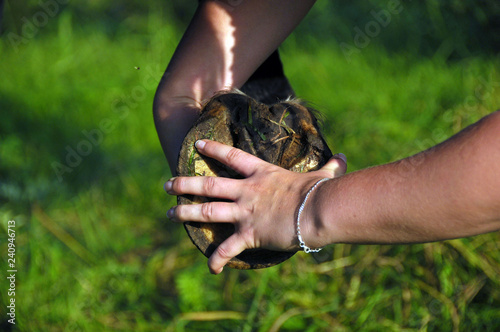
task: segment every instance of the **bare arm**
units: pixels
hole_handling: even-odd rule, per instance
[[[309,215],[313,218],[308,239],[311,244],[320,246],[329,243],[343,242],[360,243],[406,243],[435,241],[470,236],[500,229],[500,111],[493,113],[446,141],[426,151],[400,161],[348,174],[341,179],[327,183],[314,193],[313,204],[309,205]]]
[[[154,120],[161,144],[172,171],[174,172],[181,143],[189,129],[198,116],[199,103],[221,90],[241,87],[257,68],[283,41],[303,18],[315,2],[314,0],[253,0],[240,2],[230,1],[203,1],[197,11],[178,46],[169,64],[156,92],[153,108]]]
[[[470,236],[500,229],[500,119],[500,112],[493,113],[444,142],[424,152],[397,162],[358,171],[326,181],[315,190],[309,199],[301,219],[301,230],[306,244],[312,248],[334,243],[405,243],[426,242]],[[209,260],[211,272],[220,273],[228,260],[247,248],[263,247],[273,249],[289,250],[298,247],[296,232],[296,221],[297,209],[309,188],[318,180],[326,176],[341,175],[345,169],[345,164],[337,159],[332,161],[321,171],[302,174],[293,173],[262,161],[240,150],[210,141],[196,145],[199,151],[232,167],[246,178],[241,180],[200,177],[171,179],[165,186],[168,193],[177,195],[186,193],[228,199],[234,203],[219,202],[173,207],[167,215],[175,221],[233,222],[237,232],[221,244]]]

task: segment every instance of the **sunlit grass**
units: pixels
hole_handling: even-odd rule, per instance
[[[438,243],[403,246],[334,245],[315,255],[298,254],[281,265],[264,270],[250,271],[227,270],[220,276],[209,276],[205,258],[192,245],[182,227],[166,221],[165,212],[175,202],[162,191],[162,184],[171,176],[155,133],[151,112],[152,99],[157,83],[180,34],[152,14],[150,27],[141,34],[118,33],[114,38],[90,27],[75,28],[69,15],[62,15],[51,27],[50,33],[42,34],[15,53],[4,39],[0,44],[1,60],[0,103],[2,118],[0,125],[1,225],[11,218],[17,221],[18,291],[16,295],[19,331],[181,330],[262,331],[322,331],[332,329],[342,331],[497,330],[500,326],[500,292],[499,288],[500,256],[498,233]],[[348,154],[349,171],[398,159],[435,144],[500,106],[500,59],[484,57],[451,62],[400,54],[389,54],[374,43],[348,63],[336,44],[302,45],[292,38],[281,50],[285,68],[296,91],[325,114],[324,131],[333,150]],[[69,149],[77,150],[98,129],[89,153],[75,166],[58,176],[54,163],[67,164]],[[2,270],[6,259],[4,231],[2,235]],[[1,291],[3,304],[8,299]],[[5,317],[3,305],[0,314]]]

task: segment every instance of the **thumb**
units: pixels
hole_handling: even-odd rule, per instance
[[[339,176],[344,175],[347,169],[347,159],[345,155],[341,153],[337,153],[319,170],[325,174],[325,176],[333,178]]]

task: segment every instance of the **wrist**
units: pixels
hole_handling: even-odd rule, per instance
[[[330,178],[324,178],[315,182],[315,184],[309,189],[304,198],[301,204],[298,209],[296,224],[296,231],[299,244],[299,247],[303,249],[305,253],[318,252],[322,249],[322,247],[314,248],[309,247],[305,242],[302,236],[301,227],[301,223],[304,210],[310,196],[312,195],[316,188],[320,186],[324,182],[330,180]],[[304,221],[303,224],[304,226]]]
[[[394,229],[399,228],[398,223],[402,215],[399,210],[404,209],[404,207],[399,208],[394,206],[394,200],[399,199],[404,195],[404,191],[398,190],[401,185],[392,180],[394,173],[393,165],[379,166],[358,171],[332,179],[321,185],[311,198],[310,213],[310,228],[307,235],[310,239],[311,245],[323,246],[336,243],[386,243],[395,242]]]
[[[308,247],[312,249],[317,248],[321,248],[329,244],[333,243],[330,239],[328,227],[332,226],[328,225],[324,217],[324,211],[325,204],[332,204],[325,195],[325,187],[330,186],[335,179],[330,179],[327,181],[312,183],[309,190],[309,196],[307,199],[303,199],[302,204],[304,204],[302,214],[299,221],[300,222],[301,238]]]
[[[350,184],[353,180],[351,174],[333,178],[321,184],[311,195],[305,211],[307,218],[305,223],[304,238],[305,243],[312,248],[324,247],[331,244],[340,243],[349,243],[356,242],[356,227],[362,226],[356,221],[365,219],[361,215],[362,212],[358,205],[364,199],[358,200],[350,191]]]

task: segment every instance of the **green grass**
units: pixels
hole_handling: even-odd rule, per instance
[[[444,242],[406,246],[334,245],[315,255],[298,254],[281,265],[264,270],[248,271],[227,270],[220,276],[209,275],[205,259],[191,243],[182,226],[171,224],[164,214],[175,201],[161,189],[170,174],[156,135],[151,114],[153,93],[180,36],[179,29],[167,24],[153,10],[141,29],[108,34],[96,26],[80,27],[68,12],[61,15],[16,52],[5,38],[0,42],[0,110],[0,215],[1,277],[7,269],[6,221],[16,220],[17,328],[21,331],[184,331],[323,331],[333,329],[340,331],[449,331],[498,330],[500,326],[500,242],[498,233]],[[375,41],[347,62],[337,43],[315,43],[313,38],[306,38],[299,32],[281,48],[286,71],[299,96],[309,101],[325,114],[324,131],[333,150],[348,155],[350,171],[402,158],[439,142],[500,106],[500,58],[486,54],[451,61],[409,53],[391,53]],[[57,175],[54,166],[67,163],[69,150],[85,149],[86,134],[98,130],[102,136],[76,166]],[[0,316],[5,319],[8,285],[2,276]],[[0,328],[6,330],[11,326],[3,322]]]

